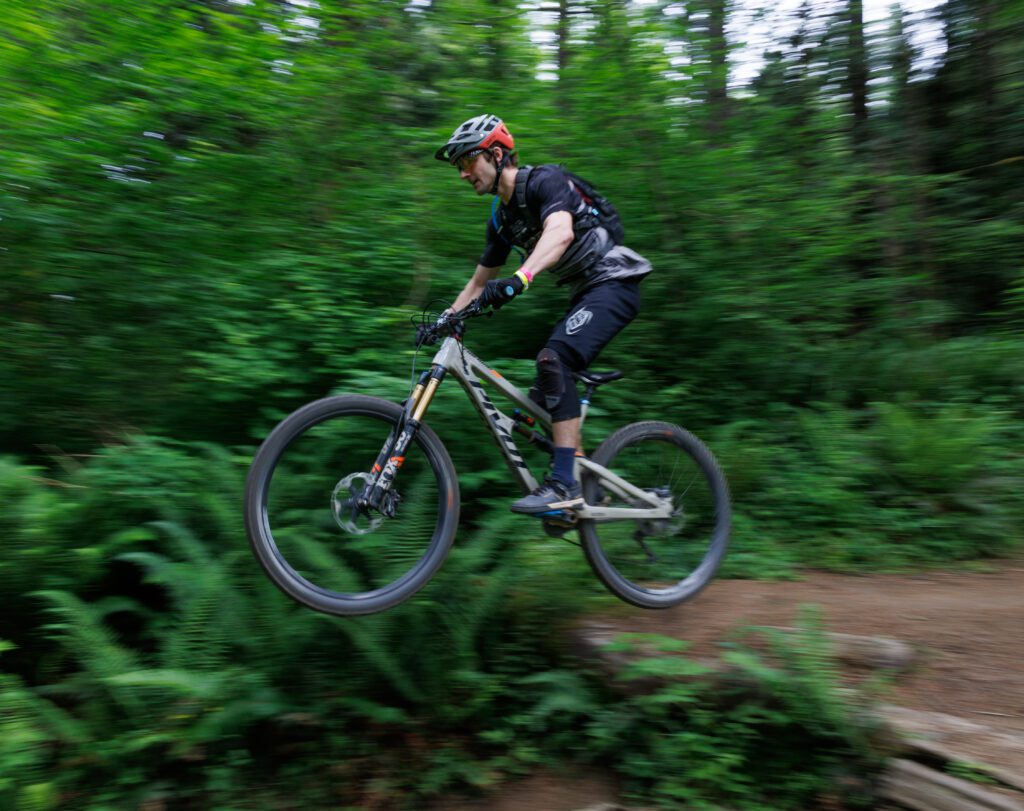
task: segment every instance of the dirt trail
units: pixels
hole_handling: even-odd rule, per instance
[[[849,576],[812,572],[798,582],[716,581],[691,603],[663,612],[632,612],[607,619],[623,631],[659,633],[691,641],[694,656],[714,656],[718,642],[728,638],[732,629],[748,625],[796,625],[802,605],[819,605],[825,630],[850,634],[891,637],[911,644],[918,651],[918,662],[911,671],[898,676],[887,702],[917,709],[959,715],[994,728],[1024,734],[1024,560],[993,562],[990,573],[940,572],[912,575]]]
[[[591,618],[629,632],[659,633],[693,642],[689,655],[712,658],[735,629],[756,625],[791,626],[797,623],[802,605],[818,605],[825,630],[839,633],[896,638],[912,645],[918,656],[913,669],[897,676],[887,702],[915,709],[952,714],[1009,733],[1024,735],[1024,560],[992,562],[990,573],[938,572],[914,575],[845,576],[808,571],[798,582],[716,581],[691,603],[661,613],[624,607],[611,616]],[[446,811],[567,811],[615,804],[615,780],[608,774],[550,769],[509,785],[495,796],[477,801],[448,799],[433,808]],[[977,761],[984,761],[985,752],[978,752]]]

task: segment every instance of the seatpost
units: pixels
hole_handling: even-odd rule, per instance
[[[580,399],[581,411],[580,421],[582,426],[588,411],[592,396],[596,390],[596,386],[592,384],[587,384],[585,388],[584,396]]]

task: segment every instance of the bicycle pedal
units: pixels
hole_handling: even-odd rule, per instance
[[[575,526],[577,522],[577,517],[569,511],[563,510],[555,510],[536,514],[535,517],[542,518],[545,524],[567,528],[571,528]]]
[[[555,519],[549,517],[542,520],[542,526],[546,535],[555,538],[561,538],[566,534],[576,528],[576,521],[567,521]]]

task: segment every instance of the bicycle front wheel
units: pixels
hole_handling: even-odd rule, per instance
[[[594,453],[591,459],[641,490],[672,502],[671,516],[657,519],[622,519],[604,522],[581,520],[580,530],[587,561],[607,588],[622,600],[640,607],[654,609],[671,607],[692,598],[710,582],[726,551],[732,521],[728,484],[711,452],[698,438],[678,426],[662,422],[645,422],[628,425],[612,434]],[[639,498],[620,492],[591,473],[583,477],[583,492],[588,505],[608,507],[643,508],[650,506]]]
[[[392,517],[356,508],[356,499],[373,479],[371,467],[401,418],[403,407],[377,398],[353,395],[328,398],[311,403],[288,416],[269,434],[252,463],[245,491],[245,522],[251,548],[271,580],[288,596],[317,611],[344,616],[373,613],[396,606],[425,585],[443,562],[455,537],[460,505],[456,476],[450,457],[434,431],[421,424],[390,490]]]

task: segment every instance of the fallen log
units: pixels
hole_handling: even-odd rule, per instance
[[[915,756],[922,755],[945,761],[968,763],[981,767],[983,772],[1000,782],[1024,792],[1024,737],[997,731],[984,725],[955,716],[933,712],[925,712],[892,705],[883,705],[877,711],[879,718],[897,741],[903,752]]]
[[[880,791],[881,798],[913,811],[1024,811],[1024,805],[1016,799],[978,786],[965,780],[951,776],[909,760],[895,759],[890,762],[881,782]]]

